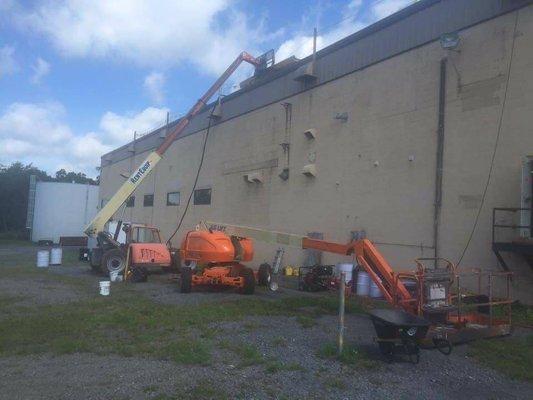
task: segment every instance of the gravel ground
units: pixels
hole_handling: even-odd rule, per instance
[[[514,381],[478,364],[467,356],[467,346],[457,346],[449,358],[435,351],[422,350],[420,363],[416,365],[400,360],[390,364],[383,362],[373,341],[374,331],[368,317],[349,314],[346,319],[346,337],[349,344],[355,344],[374,360],[373,368],[350,367],[333,360],[318,357],[317,353],[324,345],[335,341],[337,319],[332,316],[323,316],[310,322],[307,327],[295,317],[247,317],[240,321],[215,324],[211,326],[215,335],[213,342],[215,347],[212,362],[207,366],[182,366],[169,361],[111,355],[78,354],[62,355],[16,356],[0,358],[0,399],[168,399],[172,398],[315,399],[526,399],[533,398],[533,384]],[[0,280],[0,293],[20,297],[23,305],[64,303],[97,296],[97,283],[101,278],[90,273],[86,265],[50,268],[47,277],[12,277]],[[177,283],[166,276],[152,276],[148,283],[134,285],[135,290],[159,302],[184,306],[243,297],[232,292],[180,294],[177,289]],[[253,344],[260,352],[261,360],[254,365],[244,367],[238,364],[243,361],[233,349],[246,344]],[[292,295],[297,292],[285,288],[281,292],[273,293],[261,290],[256,296],[264,299]],[[83,285],[73,285],[61,280],[54,281],[55,274],[79,278]],[[268,371],[268,364],[278,364],[278,371]]]
[[[228,398],[257,399],[390,399],[529,399],[533,391],[532,385],[509,380],[494,372],[481,368],[465,355],[466,346],[458,347],[449,358],[434,351],[423,351],[418,365],[400,361],[390,364],[383,363],[372,342],[373,328],[366,317],[349,316],[347,320],[347,336],[349,340],[368,350],[370,355],[380,361],[376,370],[354,369],[331,360],[325,360],[316,356],[317,349],[335,337],[335,317],[321,317],[314,327],[303,329],[295,318],[283,317],[268,318],[250,317],[243,321],[216,325],[218,342],[229,341],[235,344],[254,343],[266,359],[274,358],[284,365],[299,365],[298,370],[267,373],[263,365],[254,365],[243,368],[239,367],[239,358],[221,347],[215,351],[211,366],[182,366],[169,362],[142,358],[80,354],[57,356],[48,355],[27,357],[12,357],[0,359],[0,399],[128,399],[183,398],[197,398],[194,394],[195,387],[216,388],[218,394],[226,394]],[[279,338],[286,338],[281,345]]]

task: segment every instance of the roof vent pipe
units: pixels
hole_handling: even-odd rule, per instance
[[[313,36],[313,50],[312,59],[311,63],[304,65],[297,69],[296,74],[294,80],[306,83],[309,82],[313,82],[317,80],[317,76],[315,74],[316,51],[317,33],[317,29],[315,26]]]

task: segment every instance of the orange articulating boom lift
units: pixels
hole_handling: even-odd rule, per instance
[[[251,64],[256,68],[256,73],[266,69],[273,61],[273,52],[271,51],[258,58],[252,56],[246,52],[242,52],[216,81],[177,124],[165,138],[155,151],[151,152],[147,157],[118,190],[87,226],[84,231],[88,236],[97,238],[97,247],[90,250],[90,262],[93,269],[107,273],[118,273],[123,271],[127,263],[137,280],[143,280],[146,276],[145,270],[152,267],[171,267],[176,259],[176,250],[170,249],[161,241],[159,231],[156,227],[148,226],[141,224],[126,224],[123,228],[127,238],[126,243],[122,244],[117,241],[123,221],[118,221],[114,236],[105,231],[105,226],[125,203],[140,184],[152,171],[175,140],[181,136],[188,125],[239,66],[243,62]]]
[[[344,244],[309,238],[304,236],[235,225],[205,221],[199,224],[196,231],[190,232],[184,240],[181,249],[182,260],[189,261],[201,260],[205,262],[212,258],[212,266],[228,263],[234,265],[240,260],[250,261],[253,255],[251,238],[268,243],[322,251],[341,255],[354,257],[359,267],[365,270],[373,281],[380,289],[386,301],[412,315],[422,317],[432,324],[427,335],[428,340],[456,343],[484,337],[491,337],[509,334],[511,330],[510,295],[510,274],[499,272],[482,272],[478,269],[458,274],[453,262],[440,258],[419,258],[415,260],[416,268],[413,272],[395,272],[371,241],[367,239],[356,240]],[[216,243],[224,243],[231,248],[231,256],[225,260],[213,253],[209,253],[217,248]],[[464,278],[478,283],[478,295],[465,291],[459,284]],[[495,297],[494,282],[497,278],[502,280],[505,294],[499,298]],[[192,281],[193,285],[208,281],[210,277],[199,277]],[[496,316],[494,310],[496,306],[502,307],[504,316]],[[192,237],[201,239],[193,244]]]

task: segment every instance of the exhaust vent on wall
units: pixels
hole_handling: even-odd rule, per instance
[[[313,164],[308,164],[304,166],[301,173],[309,177],[316,177],[316,166],[313,162]]]
[[[298,68],[296,72],[296,77],[295,75],[294,80],[307,83],[308,82],[314,82],[317,78],[314,71],[314,61],[311,62]]]
[[[310,140],[316,139],[317,134],[317,130],[312,128],[311,129],[305,130],[304,133],[305,137]]]
[[[255,173],[251,173],[244,175],[245,182],[246,181],[250,183],[260,184],[264,182],[263,174],[260,172],[253,172]]]

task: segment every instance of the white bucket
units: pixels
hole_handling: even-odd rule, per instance
[[[52,248],[50,252],[50,265],[61,265],[62,261],[62,248],[56,247],[58,248]]]
[[[353,273],[353,264],[349,263],[339,263],[341,264],[337,264],[337,270],[340,277],[340,273],[344,272],[345,274],[345,283],[349,283],[352,279]]]
[[[110,293],[110,281],[101,281],[99,282],[100,288],[100,294],[103,296],[108,296]]]
[[[357,280],[357,292],[356,290],[357,295],[363,296],[367,296],[369,295],[370,287],[370,277],[368,273],[364,271],[360,270],[358,273]]]
[[[110,275],[110,281],[113,282],[121,282],[122,280],[122,275],[119,275],[120,270],[119,272],[118,270],[116,271],[111,271],[109,275]]]
[[[37,259],[36,266],[40,268],[47,267],[49,266],[49,260],[50,254],[48,250],[39,250],[37,253]]]
[[[370,297],[373,298],[381,298],[382,296],[381,290],[380,289],[374,281],[371,281],[370,284]]]

